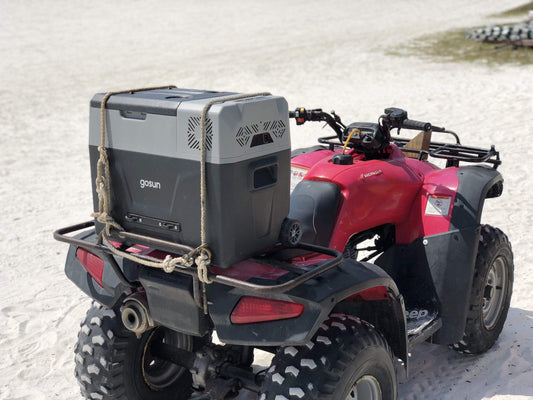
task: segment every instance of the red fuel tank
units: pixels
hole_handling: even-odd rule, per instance
[[[396,145],[391,145],[392,152],[389,158],[385,159],[365,160],[363,155],[355,154],[353,164],[349,165],[332,164],[332,156],[335,152],[327,150],[318,151],[292,158],[293,174],[308,171],[304,178],[306,180],[325,181],[334,183],[340,187],[342,197],[329,247],[342,251],[350,237],[354,234],[384,224],[393,224],[397,226],[403,223],[408,217],[423,185],[425,173],[438,168],[429,164],[407,159]],[[419,163],[425,165],[421,169],[417,167]]]

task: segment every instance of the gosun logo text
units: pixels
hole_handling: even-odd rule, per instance
[[[141,188],[142,189],[147,188],[151,188],[160,190],[161,188],[161,186],[160,182],[157,182],[149,180],[140,179],[139,183]]]

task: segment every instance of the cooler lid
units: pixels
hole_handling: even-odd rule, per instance
[[[232,92],[219,92],[213,91],[173,88],[169,87],[168,89],[161,89],[120,94],[114,95],[109,98],[106,104],[106,109],[125,111],[138,112],[163,115],[176,116],[178,107],[182,102],[195,101],[208,98],[212,98],[237,94]],[[106,93],[98,93],[91,99],[90,106],[96,108],[100,108],[102,100]]]

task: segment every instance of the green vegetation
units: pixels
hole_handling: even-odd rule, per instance
[[[491,17],[501,18],[512,17],[520,17],[523,19],[526,17],[529,10],[533,10],[533,1],[531,1],[526,4],[517,7],[503,12],[491,15]]]
[[[524,47],[515,47],[511,45],[501,44],[494,44],[477,42],[471,39],[465,39],[465,35],[466,29],[452,31],[440,32],[421,37],[412,42],[406,44],[398,49],[388,51],[388,54],[400,56],[416,56],[434,61],[481,63],[492,66],[513,64],[511,65],[520,65],[533,64],[533,49]]]
[[[511,64],[516,65],[533,64],[533,48],[519,47],[503,43],[499,44],[478,42],[472,39],[465,39],[467,28],[458,30],[438,32],[424,36],[393,50],[389,50],[387,54],[401,56],[416,56],[434,61],[480,63],[492,66]],[[491,16],[490,18],[521,17],[516,21],[525,20],[528,10],[533,10],[533,1],[521,6]]]

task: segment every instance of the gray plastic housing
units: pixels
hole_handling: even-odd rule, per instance
[[[203,107],[214,98],[234,94],[229,93],[170,88],[111,96],[106,105],[106,145],[110,163],[112,216],[127,231],[195,247],[200,244],[200,120]],[[213,105],[208,114],[206,149],[207,193],[207,242],[213,253],[213,264],[225,268],[277,243],[282,222],[289,212],[290,140],[287,101],[282,97],[267,95]],[[100,105],[104,94],[96,94],[91,101],[89,145],[94,208],[98,210],[98,197],[95,190],[96,168],[99,154],[97,149],[101,140]]]

